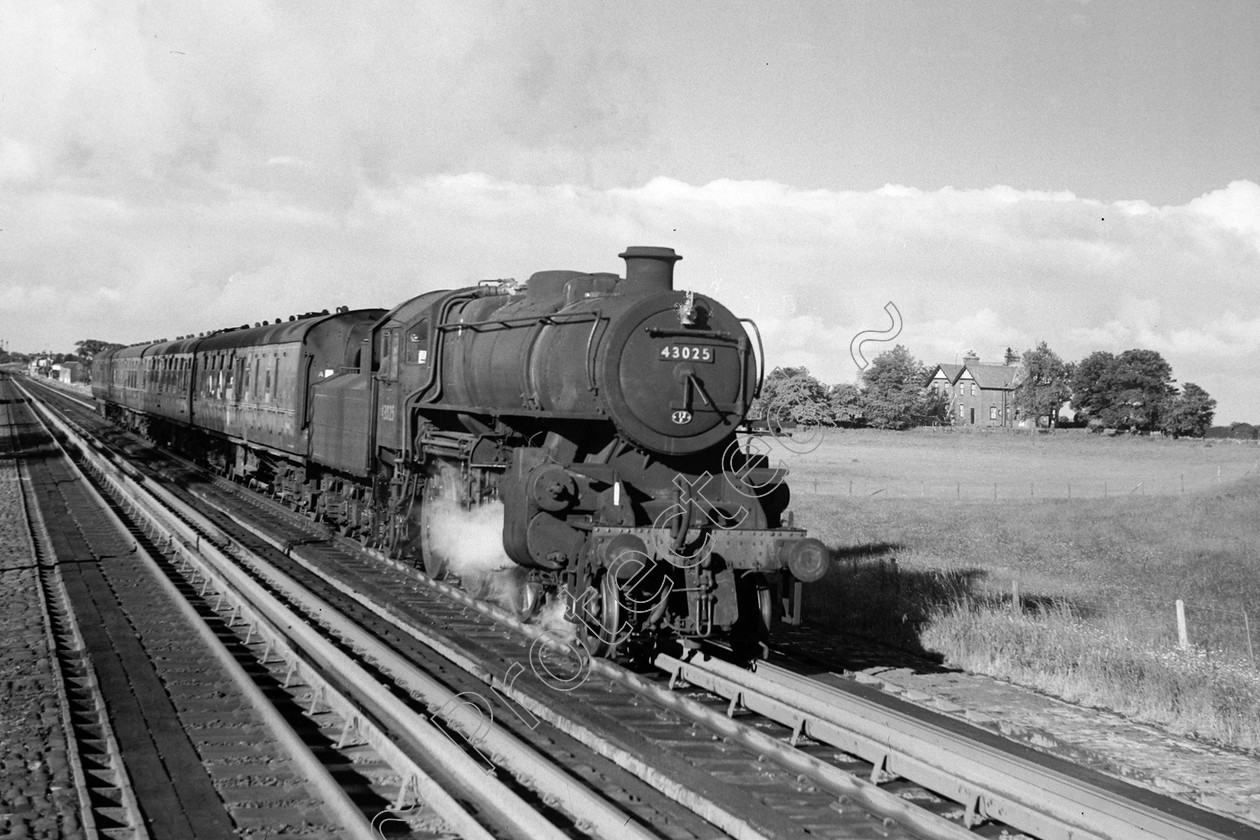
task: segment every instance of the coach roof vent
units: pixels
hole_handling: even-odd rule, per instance
[[[673,264],[682,258],[672,248],[640,246],[631,246],[619,255],[626,263],[626,281],[634,290],[673,291]]]

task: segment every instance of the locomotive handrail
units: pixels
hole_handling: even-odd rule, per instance
[[[555,326],[582,323],[589,321],[598,321],[601,317],[599,313],[590,312],[588,313],[568,313],[563,315],[529,316],[519,316],[498,320],[489,320],[465,323],[461,322],[448,322],[439,324],[434,328],[439,331],[447,331],[468,329],[474,331],[491,328],[509,328],[525,324],[536,324],[540,323]],[[562,316],[565,320],[559,320]]]
[[[591,331],[587,338],[586,355],[586,369],[588,380],[588,387],[593,393],[598,394],[598,383],[596,379],[595,368],[595,351],[594,346],[596,334],[600,323],[605,319],[601,318],[596,318],[592,324]]]
[[[757,385],[753,395],[754,399],[759,398],[764,379],[764,350],[759,329],[754,321],[749,318],[739,318],[739,323],[751,326],[757,343],[757,364],[758,368],[757,377]]]
[[[698,332],[694,330],[671,329],[652,327],[645,327],[645,332],[652,338],[663,337],[710,338],[734,343],[738,343],[740,339],[724,331],[710,331]]]
[[[435,325],[432,342],[433,358],[429,368],[427,379],[405,399],[408,406],[421,403],[435,386],[435,384],[440,395],[442,370],[445,356],[445,351],[440,334],[444,326],[443,322]],[[441,308],[436,318],[440,323],[456,305],[462,302],[475,299],[476,295],[470,295],[456,291],[448,295],[440,304]],[[426,397],[429,401],[435,399],[438,394]]]

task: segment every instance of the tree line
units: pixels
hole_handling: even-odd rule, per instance
[[[1156,350],[1132,349],[1119,354],[1097,351],[1076,362],[1066,362],[1043,341],[1018,356],[1008,348],[1004,363],[1015,367],[1011,396],[1015,419],[1053,428],[1062,422],[1060,411],[1070,402],[1076,413],[1073,424],[1140,432],[1157,431],[1176,436],[1202,437],[1211,426],[1216,403],[1201,386],[1188,382],[1177,388],[1170,366]],[[900,344],[871,360],[857,384],[824,385],[804,367],[778,367],[768,375],[750,416],[761,423],[860,426],[884,429],[903,429],[915,426],[951,424],[950,395],[929,385],[931,371]]]
[[[120,348],[124,345],[92,339],[76,341],[76,353],[51,353],[47,351],[36,353],[21,353],[0,349],[0,364],[11,363],[28,362],[39,359],[48,359],[51,364],[61,364],[69,362],[78,362],[89,367],[95,355],[103,350]]]
[[[1176,436],[1202,437],[1211,426],[1216,403],[1201,386],[1188,382],[1177,388],[1169,365],[1156,350],[1131,349],[1117,355],[1099,350],[1076,362],[1064,362],[1044,341],[1018,355],[1008,348],[1003,362],[1016,368],[1011,397],[1017,420],[1026,419],[1051,428],[1061,423],[1060,412],[1069,401],[1076,412],[1075,424],[1140,432],[1159,431]],[[825,385],[803,367],[777,367],[766,377],[760,397],[751,410],[749,418],[767,425],[800,424],[901,429],[926,425],[950,425],[950,396],[931,387],[928,378],[932,370],[899,344],[874,358],[862,372],[859,384]],[[95,354],[121,345],[94,339],[76,341],[77,353],[52,355],[53,362],[78,361],[89,367]],[[0,361],[23,361],[33,356],[1,352]]]

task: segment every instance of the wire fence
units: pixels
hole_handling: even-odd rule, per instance
[[[1033,499],[1103,499],[1142,496],[1173,496],[1205,491],[1217,486],[1260,474],[1260,458],[1248,466],[1220,465],[1207,469],[1145,475],[1100,477],[1015,479],[1008,477],[997,480],[926,478],[920,480],[853,477],[824,478],[795,475],[790,479],[794,492],[811,492],[816,495],[861,498],[923,498],[983,502],[998,502]]]
[[[887,610],[888,604],[899,603],[898,611],[913,602],[926,613],[935,607],[979,602],[1021,614],[1047,613],[1071,616],[1109,629],[1114,638],[1142,647],[1191,653],[1210,661],[1241,664],[1260,675],[1260,608],[1248,603],[1206,603],[1175,598],[1157,598],[1128,593],[1116,599],[1100,595],[1084,599],[1044,595],[1015,578],[1000,578],[983,575],[983,583],[961,571],[904,570],[895,556],[871,557],[854,556],[835,561],[846,588],[863,593],[863,599],[886,602],[880,609]]]

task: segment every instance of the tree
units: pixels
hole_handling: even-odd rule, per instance
[[[1045,341],[1041,341],[1036,348],[1024,352],[1021,363],[1022,373],[1017,375],[1013,396],[1014,405],[1024,415],[1037,419],[1046,416],[1048,427],[1056,425],[1060,408],[1070,399],[1072,393],[1069,368],[1056,353],[1050,349]]]
[[[943,401],[926,387],[927,370],[903,345],[896,345],[893,349],[878,355],[862,373],[863,385],[862,414],[870,425],[876,428],[902,429],[943,418]]]
[[[1116,356],[1099,350],[1081,361],[1072,379],[1073,401],[1077,408],[1085,412],[1089,418],[1101,420],[1107,426],[1145,431],[1159,428],[1162,414],[1168,405],[1169,397],[1175,394],[1171,368],[1157,351],[1132,348]]]
[[[78,357],[86,364],[90,365],[93,359],[96,354],[111,349],[121,348],[123,345],[95,339],[86,339],[75,342]]]
[[[1181,393],[1169,398],[1161,420],[1161,429],[1166,433],[1178,437],[1202,437],[1211,426],[1216,403],[1203,388],[1187,381],[1183,387]]]
[[[828,394],[828,402],[833,422],[840,425],[859,425],[864,419],[862,408],[863,393],[856,385],[849,383],[842,383],[832,386]]]
[[[804,367],[775,368],[764,380],[760,396],[750,411],[751,416],[777,426],[791,422],[817,425],[831,423],[827,388]]]
[[[1148,431],[1159,427],[1162,413],[1169,399],[1175,392],[1172,382],[1172,369],[1157,351],[1134,349],[1123,352],[1117,359],[1112,376],[1113,385],[1119,392],[1118,404],[1113,403],[1113,410],[1117,416],[1119,426],[1144,431]]]
[[[1075,373],[1071,380],[1072,402],[1075,409],[1090,419],[1102,420],[1102,413],[1110,406],[1108,377],[1115,363],[1115,355],[1105,351],[1097,351],[1087,356],[1077,364]]]

